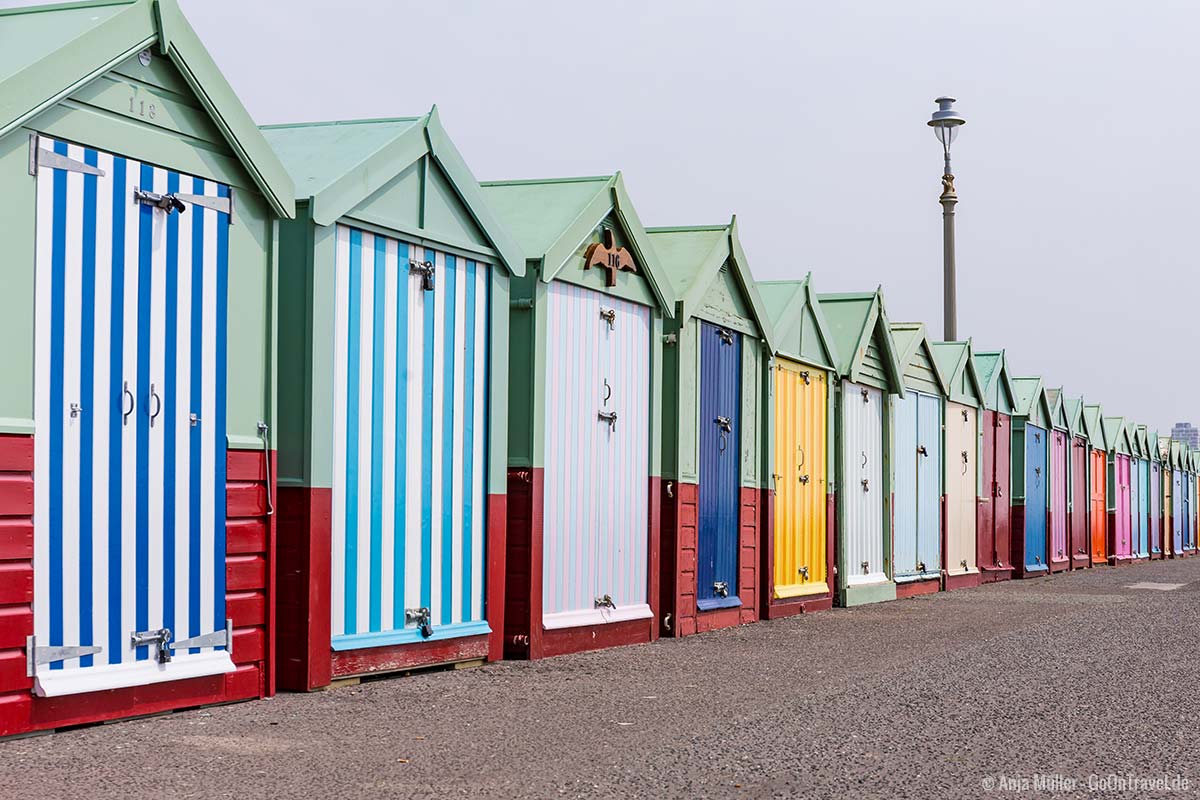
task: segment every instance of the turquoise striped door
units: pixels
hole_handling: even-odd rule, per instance
[[[486,445],[487,325],[491,270],[487,264],[340,225],[336,231],[334,379],[331,599],[332,649],[343,650],[489,633],[484,609]]]

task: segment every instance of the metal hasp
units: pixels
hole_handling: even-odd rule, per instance
[[[168,214],[175,212],[183,213],[186,209],[186,205],[176,194],[161,194],[140,189],[134,189],[134,201],[144,205],[149,205],[164,211]]]
[[[714,581],[713,586],[714,594],[722,598],[727,598],[729,594],[728,585],[728,581]]]
[[[31,635],[26,637],[26,657],[27,677],[35,677],[37,666],[53,663],[89,655],[95,655],[104,651],[102,646],[60,646],[38,647],[36,635]]]
[[[609,424],[610,428],[610,431],[615,431],[615,424],[617,420],[617,414],[615,411],[611,412],[607,412],[599,411],[598,416],[599,420],[603,421]]]
[[[799,574],[806,582],[809,578],[809,570],[808,566],[800,566],[798,572]]]
[[[421,276],[422,282],[422,290],[427,291],[434,291],[435,264],[429,260],[424,261],[410,260],[410,274],[416,274]]]
[[[610,330],[613,330],[616,316],[616,312],[615,309],[608,309],[602,308],[599,313],[599,315],[607,324]]]
[[[957,197],[951,165],[950,148],[957,135],[958,128],[965,123],[965,119],[953,108],[955,98],[943,95],[934,101],[939,105],[927,124],[934,129],[935,134],[944,147],[944,170],[942,178],[942,191],[939,201],[943,207],[944,285],[944,341],[957,341],[956,318],[956,284],[955,263],[954,208],[957,203]]]
[[[606,607],[612,610],[616,610],[616,605],[610,594],[606,594],[602,596],[594,599],[594,606],[597,608],[601,608]]]
[[[157,662],[161,664],[169,663],[172,659],[170,640],[172,634],[168,628],[131,633],[131,642],[134,647],[153,645],[155,649]]]
[[[431,613],[429,607],[421,607],[417,608],[409,608],[405,610],[405,615],[406,623],[416,623],[422,637],[428,639],[433,635],[433,631],[431,621]]]

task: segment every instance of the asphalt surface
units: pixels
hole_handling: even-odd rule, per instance
[[[1200,558],[1085,571],[764,623],[672,641],[526,663],[516,662],[373,681],[356,686],[0,742],[0,783],[5,797],[324,798],[359,797],[921,797],[1178,797],[1200,795]],[[1175,780],[1174,791],[1153,791],[1153,784],[1123,784],[1109,776]],[[1125,588],[1139,582],[1186,584],[1173,591]]]

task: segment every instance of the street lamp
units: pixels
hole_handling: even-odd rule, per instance
[[[959,126],[965,124],[965,120],[953,107],[956,98],[943,96],[936,99],[938,107],[927,124],[932,127],[944,150],[944,173],[942,177],[943,190],[939,200],[943,207],[944,267],[944,327],[943,336],[945,341],[957,341],[956,318],[956,280],[955,269],[954,210],[957,200],[950,160],[950,148],[957,135]]]

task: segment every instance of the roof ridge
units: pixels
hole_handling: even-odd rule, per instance
[[[378,124],[402,122],[413,122],[421,119],[428,115],[419,115],[411,117],[371,118],[343,120],[331,120],[306,122],[281,123],[258,125],[261,130],[274,130],[319,127],[328,127],[367,124]]]
[[[612,180],[616,177],[616,173],[606,175],[598,175],[555,178],[533,179],[509,179],[485,181],[479,181],[481,186],[528,185],[549,184],[580,183],[587,182],[607,182]]]
[[[731,226],[729,222],[724,224],[715,225],[679,226],[663,226],[645,227],[646,233],[664,233],[687,232],[710,232],[727,231]]]

